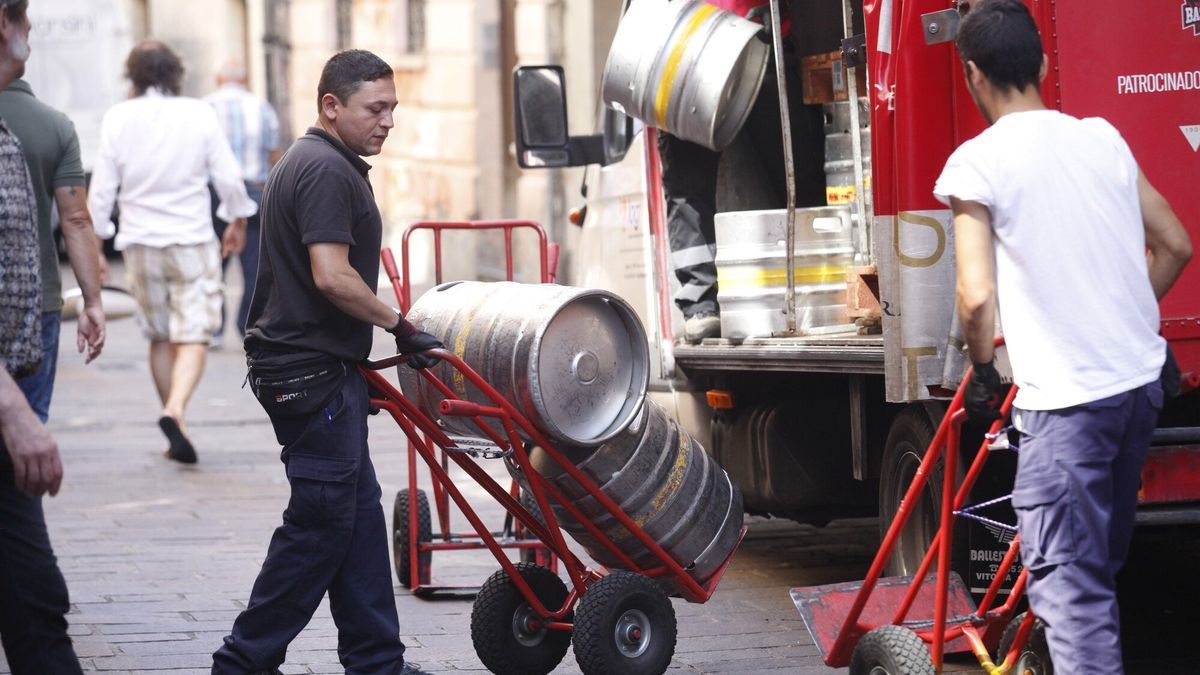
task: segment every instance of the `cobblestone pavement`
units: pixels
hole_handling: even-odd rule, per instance
[[[60,496],[45,501],[53,540],[71,591],[71,634],[86,672],[153,673],[207,673],[211,656],[244,604],[286,500],[287,488],[270,425],[242,383],[244,369],[240,347],[228,336],[222,349],[210,352],[209,367],[192,404],[188,421],[201,461],[194,467],[177,466],[160,456],[167,445],[155,423],[158,409],[145,357],[146,346],[132,319],[110,323],[109,345],[101,359],[86,368],[73,349],[74,323],[66,324],[51,426],[62,450],[67,476]],[[704,606],[675,601],[680,633],[672,672],[828,673],[788,596],[787,588],[861,578],[876,544],[876,526],[873,520],[845,521],[820,529],[752,518],[751,531],[714,598]],[[397,585],[397,599],[408,657],[434,672],[482,671],[469,639],[469,599],[419,600]],[[284,673],[341,673],[335,649],[336,631],[325,605],[290,649]],[[387,505],[406,479],[400,432],[382,416],[371,423],[372,449]],[[498,567],[487,553],[436,553],[432,569],[436,582],[478,584]],[[556,672],[578,673],[571,653]],[[498,506],[483,509],[490,522],[499,523]],[[464,481],[468,493],[477,497],[483,492]],[[9,672],[1,656],[0,672]]]

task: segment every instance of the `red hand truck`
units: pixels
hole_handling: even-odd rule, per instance
[[[416,446],[408,442],[408,487],[399,491],[394,500],[392,534],[395,569],[399,583],[418,595],[425,596],[440,592],[471,593],[478,591],[478,586],[432,585],[432,556],[435,551],[476,550],[486,547],[480,535],[452,532],[450,501],[442,482],[432,481],[433,505],[432,513],[425,490],[418,488]],[[391,248],[381,250],[382,263],[391,283],[402,313],[406,313],[412,302],[409,262],[410,238],[416,231],[427,230],[432,233],[436,286],[444,281],[442,252],[443,234],[446,230],[479,231],[502,231],[505,243],[506,281],[514,281],[513,236],[518,229],[531,231],[537,237],[540,268],[539,280],[543,283],[554,283],[559,246],[548,243],[544,229],[536,222],[521,220],[496,220],[491,221],[437,222],[417,222],[410,225],[403,235],[401,253],[402,272],[398,270]],[[522,561],[539,563],[557,571],[557,562],[542,541],[531,536],[524,526],[509,515],[500,529],[488,532],[501,548],[518,550]],[[439,463],[443,470],[449,470],[447,453],[439,450]],[[519,487],[514,480],[510,487],[510,495],[520,497]],[[436,515],[438,530],[435,538],[430,515]]]
[[[460,399],[449,386],[427,368],[419,374],[447,398],[439,404],[439,414],[469,417],[479,432],[480,443],[454,440],[384,377],[381,370],[402,366],[411,357],[402,355],[361,363],[359,369],[367,381],[373,406],[389,414],[409,439],[410,490],[416,490],[416,456],[424,460],[436,489],[455,504],[474,530],[473,540],[456,546],[411,545],[406,560],[417,570],[419,552],[453,548],[487,548],[502,566],[480,587],[472,609],[471,634],[476,653],[489,670],[498,674],[539,675],[553,671],[571,645],[584,675],[618,672],[631,675],[650,675],[664,672],[673,658],[677,629],[670,595],[699,604],[710,599],[748,528],[743,526],[729,555],[707,579],[695,579],[504,397],[459,357],[445,349],[427,351],[448,363],[454,374],[476,387],[493,405],[484,405]],[[526,450],[526,441],[538,446],[654,558],[650,566],[641,566],[581,512],[577,505],[533,468]],[[489,530],[449,474],[449,462],[458,466],[535,539],[514,541]],[[561,530],[552,502],[581,524],[621,565],[622,569],[591,568],[572,552]],[[491,477],[477,460],[507,458],[527,479],[530,499],[523,501]],[[563,563],[569,585],[551,568],[530,562],[512,563],[504,550],[541,546]],[[448,223],[419,223],[409,228],[452,229],[483,229],[489,227],[541,227],[529,222],[502,221],[488,224]],[[409,509],[406,520],[410,535],[418,526],[416,509]],[[394,285],[398,276],[390,254],[383,257]],[[487,419],[498,420],[503,434],[488,426]],[[407,308],[407,285],[397,298]],[[478,452],[480,446],[492,447],[493,452]]]
[[[975,512],[1009,498],[1005,497],[969,506],[965,502],[992,452],[1005,446],[1003,423],[1010,413],[1017,386],[1011,386],[1000,407],[1000,418],[992,423],[960,485],[957,481],[961,428],[967,414],[962,405],[963,393],[973,374],[968,370],[935,434],[863,581],[792,589],[791,595],[827,665],[834,667],[850,666],[851,674],[922,675],[942,672],[945,653],[971,651],[987,675],[1032,672],[1041,673],[1049,662],[1042,641],[1030,638],[1039,625],[1031,610],[1013,619],[1027,582],[1027,571],[1022,568],[1004,603],[996,607],[996,599],[1019,557],[1020,537],[1014,526],[985,519]],[[961,518],[981,521],[1016,533],[987,590],[977,607],[959,575],[950,570],[955,523]],[[943,462],[943,487],[938,529],[915,575],[908,577],[882,577],[883,571],[938,461]],[[1000,664],[993,662],[988,647],[1000,641]],[[936,575],[928,576],[936,557]]]

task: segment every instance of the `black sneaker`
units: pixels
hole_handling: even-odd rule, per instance
[[[433,675],[422,670],[419,664],[411,662],[405,662],[401,670],[399,675]]]

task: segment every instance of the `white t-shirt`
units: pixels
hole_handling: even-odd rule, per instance
[[[933,191],[937,198],[948,205],[951,197],[978,202],[989,208],[994,234],[998,304],[1015,379],[1020,388],[1014,405],[1027,410],[1054,410],[1099,400],[1157,380],[1165,357],[1165,341],[1160,337],[1158,305],[1148,278],[1144,232],[1138,196],[1138,165],[1118,131],[1101,118],[1079,119],[1051,110],[1010,113],[975,138],[964,143],[951,155]]]
[[[118,251],[131,244],[155,247],[204,243],[215,238],[208,184],[210,179],[221,201],[218,216],[226,220],[255,215],[258,206],[248,197],[240,167],[232,153],[212,107],[198,99],[181,96],[165,96],[156,89],[150,89],[143,95],[117,104],[106,113],[101,123],[100,140],[87,202],[97,233],[105,239],[114,235],[115,227],[110,218],[115,201],[120,206],[120,229],[115,240]]]

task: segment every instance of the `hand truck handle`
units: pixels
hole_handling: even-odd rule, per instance
[[[469,417],[478,417],[488,414],[484,407],[472,402],[462,400],[446,399],[439,403],[439,412],[445,415],[449,415]]]

